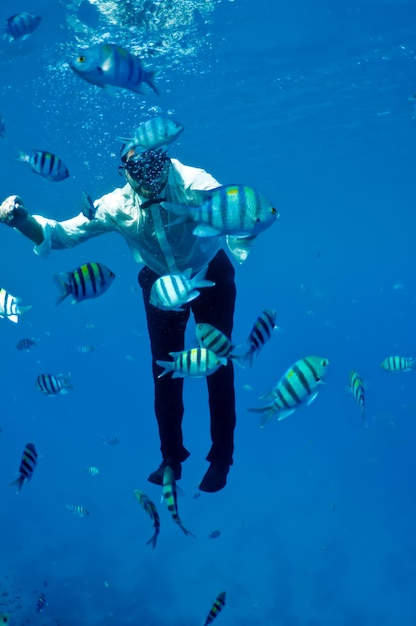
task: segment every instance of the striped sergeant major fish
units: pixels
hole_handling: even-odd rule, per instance
[[[42,612],[46,604],[46,597],[44,593],[40,593],[38,597],[36,611],[38,612]]]
[[[62,291],[55,304],[61,303],[67,296],[72,295],[71,304],[79,303],[84,300],[97,297],[103,294],[111,285],[116,275],[107,267],[101,263],[91,262],[82,265],[74,270],[70,272],[54,275],[55,282]]]
[[[192,269],[187,269],[182,273],[165,275],[158,278],[153,284],[151,288],[149,301],[152,305],[160,309],[164,310],[183,311],[183,305],[195,299],[199,296],[199,288],[215,286],[215,282],[204,279],[208,268],[204,268],[192,278]]]
[[[39,339],[31,338],[21,338],[16,344],[16,349],[20,351],[28,351],[33,347],[38,345],[39,343]]]
[[[31,154],[27,154],[19,150],[19,155],[17,160],[28,163],[33,171],[50,181],[57,182],[64,180],[69,177],[69,172],[64,162],[57,156],[48,151],[38,150],[34,150]]]
[[[381,368],[387,371],[395,372],[400,371],[410,371],[416,368],[416,359],[408,357],[396,356],[390,356],[383,360],[381,364]]]
[[[223,357],[219,357],[214,352],[200,347],[178,352],[170,352],[169,354],[173,357],[174,361],[167,361],[157,360],[157,364],[165,369],[159,374],[158,379],[172,371],[172,378],[189,377],[198,377],[207,376],[215,372],[221,366],[227,364],[227,359]]]
[[[108,445],[114,446],[119,444],[120,442],[118,438],[114,436],[108,435],[110,436],[102,436],[100,439],[100,440],[103,444]]]
[[[233,351],[236,347],[226,335],[212,325],[207,323],[200,323],[196,325],[196,337],[200,346],[215,353],[218,356],[234,362],[244,369],[244,357],[233,353]]]
[[[20,316],[32,308],[33,307],[30,305],[23,306],[19,303],[21,302],[21,298],[12,295],[4,289],[0,287],[0,318],[6,318],[15,323],[18,323]]]
[[[364,388],[363,381],[360,375],[354,370],[349,371],[349,388],[352,394],[360,407],[363,421],[366,428],[368,427],[364,412],[365,400]]]
[[[201,192],[204,200],[203,204],[197,207],[173,204],[168,202],[161,202],[162,207],[180,216],[172,223],[176,224],[191,221],[197,223],[192,233],[199,237],[204,237],[224,235],[247,236],[255,236],[272,225],[279,216],[278,212],[264,196],[252,188],[244,185],[226,185]]]
[[[216,618],[223,608],[225,604],[226,596],[226,592],[220,592],[214,602],[204,622],[203,626],[207,626]]]
[[[27,38],[39,25],[41,21],[41,16],[36,16],[28,12],[23,11],[10,17],[7,19],[4,37],[9,39],[10,42],[20,38],[23,40]]]
[[[160,519],[159,514],[154,503],[150,499],[142,490],[136,489],[134,492],[135,497],[150,517],[153,523],[154,533],[150,539],[146,543],[147,545],[151,544],[154,550],[155,549],[158,536],[160,532]]]
[[[158,95],[160,95],[154,81],[158,71],[149,71],[144,68],[140,58],[117,45],[106,43],[100,43],[83,50],[69,64],[72,70],[86,81],[103,88],[114,87],[130,90],[142,94],[141,87],[144,82]]]
[[[275,323],[276,311],[271,309],[265,309],[257,318],[250,332],[247,342],[249,347],[244,356],[249,362],[250,366],[252,365],[253,356],[259,353],[261,349],[272,336],[273,331],[278,328]]]
[[[98,475],[100,473],[98,468],[94,466],[88,466],[85,471],[91,476],[94,477]]]
[[[69,389],[73,389],[70,379],[71,373],[65,374],[42,374],[38,375],[35,385],[36,389],[42,393],[49,396],[59,395],[57,394],[63,395],[67,394]]]
[[[126,155],[134,148],[136,154],[149,150],[154,150],[166,146],[175,140],[180,134],[184,130],[184,126],[171,118],[164,118],[160,116],[150,119],[139,125],[134,131],[132,137],[128,138],[117,137],[124,145],[121,152],[122,157]]]
[[[17,493],[20,492],[24,483],[30,481],[37,464],[37,457],[38,455],[34,443],[28,443],[25,447],[23,452],[21,461],[19,469],[19,475],[17,479],[10,484],[10,486],[17,485]]]
[[[96,214],[97,209],[94,205],[94,203],[92,199],[86,191],[82,190],[81,195],[81,211],[84,216],[90,221],[94,219]]]
[[[309,356],[296,361],[286,372],[271,391],[260,396],[260,399],[265,399],[272,400],[272,403],[260,408],[252,408],[248,411],[256,412],[261,414],[261,427],[264,427],[275,415],[279,421],[284,419],[293,413],[301,404],[305,404],[309,405],[316,397],[319,390],[319,386],[326,374],[327,368],[329,363],[328,359],[315,356]]]
[[[164,471],[163,480],[162,499],[164,500],[173,519],[186,535],[195,536],[184,527],[182,522],[179,517],[177,502],[177,489],[173,471],[171,467],[167,466]]]
[[[80,517],[84,517],[90,514],[89,513],[89,512],[84,506],[80,505],[76,505],[70,504],[72,505],[66,505],[66,508],[74,514]]]
[[[0,138],[6,138],[6,137],[5,118],[1,115],[0,116]]]

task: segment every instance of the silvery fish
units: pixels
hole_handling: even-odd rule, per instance
[[[117,138],[125,144],[122,149],[121,156],[125,156],[130,150],[135,149],[135,154],[151,149],[154,150],[166,146],[175,140],[184,129],[184,126],[170,118],[164,118],[159,116],[146,121],[139,125],[134,131],[132,137],[128,138]]]
[[[302,404],[310,404],[316,397],[321,383],[326,374],[329,361],[325,358],[314,356],[309,356],[296,361],[282,377],[273,389],[259,397],[262,399],[271,399],[272,403],[266,406],[259,408],[252,408],[248,411],[256,412],[261,414],[261,427],[263,427],[276,415],[278,420],[282,420],[290,415]]]
[[[208,268],[204,268],[191,279],[192,269],[187,269],[184,273],[164,275],[158,278],[153,284],[150,293],[150,303],[157,308],[164,310],[183,311],[183,305],[195,299],[199,296],[198,288],[210,287],[215,285],[215,283],[204,278]]]
[[[21,12],[8,18],[5,30],[5,37],[9,39],[10,42],[20,38],[25,40],[39,25],[42,18],[27,12]]]
[[[17,492],[19,493],[22,488],[23,484],[30,481],[37,464],[37,452],[34,444],[28,443],[25,447],[23,452],[21,461],[19,469],[19,475],[17,479],[10,484],[10,486],[17,485]]]
[[[157,377],[159,378],[172,371],[172,378],[176,378],[188,376],[193,377],[200,377],[209,375],[215,372],[221,366],[227,364],[227,359],[223,357],[219,357],[213,352],[204,348],[192,348],[194,349],[168,353],[173,357],[174,361],[167,361],[157,360],[157,364],[166,369]]]
[[[265,344],[272,336],[273,331],[278,328],[275,323],[276,311],[271,309],[265,309],[257,318],[250,332],[247,342],[249,347],[244,356],[249,362],[252,365],[253,356],[258,353]]]
[[[33,172],[38,174],[50,181],[57,182],[64,180],[69,177],[69,172],[63,161],[59,157],[49,152],[35,149],[31,155],[19,151],[19,155],[18,160],[29,164]]]
[[[159,514],[155,505],[150,499],[142,490],[136,489],[134,492],[135,497],[150,517],[153,523],[154,533],[150,539],[146,543],[151,545],[155,549],[158,536],[160,532],[160,519]]]
[[[103,294],[111,285],[115,277],[115,275],[109,268],[102,264],[95,262],[91,262],[82,265],[71,272],[63,273],[53,276],[56,282],[61,291],[61,293],[57,300],[56,304],[62,302],[67,296],[72,295],[71,303],[74,304],[84,300],[97,297]]]
[[[76,515],[80,517],[83,517],[89,515],[89,512],[84,506],[80,505],[74,505],[70,504],[72,505],[66,505],[66,508]]]
[[[18,323],[20,316],[24,313],[32,308],[30,304],[25,306],[20,305],[21,299],[20,297],[13,296],[4,289],[0,287],[0,318],[6,318],[15,323]]]
[[[416,368],[416,359],[408,357],[396,356],[390,356],[383,360],[380,367],[387,371],[391,371],[395,372],[400,371],[410,371]]]
[[[205,323],[198,323],[196,326],[196,337],[200,346],[212,351],[218,356],[231,360],[244,368],[244,355],[241,356],[233,353],[233,351],[236,347],[225,334],[211,324]]]
[[[141,85],[146,82],[158,96],[160,95],[154,81],[157,71],[147,71],[143,66],[139,57],[114,44],[100,43],[83,50],[70,64],[71,69],[86,81],[103,88],[110,87],[124,88],[142,94]]]
[[[363,381],[360,375],[355,370],[351,370],[349,374],[349,388],[360,407],[363,421],[366,428],[368,426],[365,418],[364,409],[365,403],[364,386]]]
[[[279,216],[278,212],[264,196],[252,188],[244,185],[226,185],[202,192],[204,200],[203,204],[198,207],[179,205],[167,202],[161,202],[162,207],[180,216],[173,224],[192,221],[196,223],[193,234],[200,237],[205,237],[222,235],[245,236],[243,235],[255,236],[273,224]]]

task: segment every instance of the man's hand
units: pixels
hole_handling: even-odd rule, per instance
[[[27,219],[28,213],[24,207],[22,199],[16,195],[7,197],[0,206],[0,223],[3,223],[11,227],[19,227],[19,225]]]

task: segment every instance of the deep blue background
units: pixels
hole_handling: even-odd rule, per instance
[[[409,98],[416,92],[415,7],[412,0],[314,1],[273,2],[269,0],[133,2],[123,16],[124,2],[99,1],[3,0],[0,20],[24,9],[43,16],[39,29],[25,41],[0,42],[0,113],[5,118],[7,138],[0,141],[0,197],[20,193],[30,211],[63,220],[79,212],[81,188],[95,198],[124,183],[118,174],[118,135],[124,136],[150,115],[172,113],[186,128],[169,153],[188,164],[203,167],[223,183],[247,183],[271,198],[282,214],[279,222],[259,238],[247,262],[237,269],[238,296],[233,340],[242,343],[262,308],[275,308],[281,328],[248,370],[236,369],[238,419],[235,460],[225,491],[192,499],[205,469],[209,440],[205,380],[186,381],[185,439],[193,454],[184,466],[179,515],[197,539],[184,536],[160,502],[160,490],[145,481],[159,461],[159,445],[153,413],[149,347],[135,264],[124,242],[115,233],[41,260],[33,255],[30,242],[3,226],[0,235],[0,285],[34,306],[17,325],[0,319],[0,479],[2,487],[0,565],[0,609],[9,610],[13,624],[189,626],[202,623],[217,593],[227,590],[227,604],[216,623],[245,626],[402,626],[415,624],[415,495],[416,373],[386,373],[379,364],[387,355],[415,356],[415,110]],[[67,65],[79,48],[105,38],[140,53],[148,67],[159,68],[160,99],[148,90],[144,97],[128,92],[109,94],[81,80]],[[311,353],[329,358],[328,376],[315,403],[259,430],[257,415],[247,412],[294,361]],[[118,277],[104,297],[72,306],[67,302],[55,307],[57,291],[51,275],[93,260],[104,262]],[[57,184],[47,181],[16,160],[17,151],[35,148],[56,152],[69,167],[71,178]],[[33,479],[18,496],[9,487],[26,442],[34,441],[40,456]],[[70,372],[75,390],[66,396],[46,398],[33,387],[37,374]],[[140,487],[156,502],[161,515],[161,532],[156,551],[144,544],[152,533],[150,521],[132,494]],[[356,368],[365,380],[368,429],[363,428],[359,409],[347,388],[349,369]],[[28,353],[15,350],[21,337],[38,337],[40,344]],[[91,513],[81,520],[67,511],[66,504],[83,504]],[[40,616],[35,612],[38,592],[46,593],[48,605]],[[113,448],[99,442],[103,435],[116,435],[121,443]],[[93,479],[84,470],[95,464],[101,473]],[[93,344],[93,354],[78,353],[78,346]],[[223,533],[217,540],[207,538],[215,528]],[[190,325],[188,344],[196,345]]]

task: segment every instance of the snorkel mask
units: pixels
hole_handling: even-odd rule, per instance
[[[133,150],[127,153],[122,159],[122,164],[118,170],[124,170],[127,180],[135,191],[141,196],[148,199],[153,199],[157,197],[167,184],[169,174],[170,160],[165,151],[160,149],[156,150],[148,150],[135,156]]]

